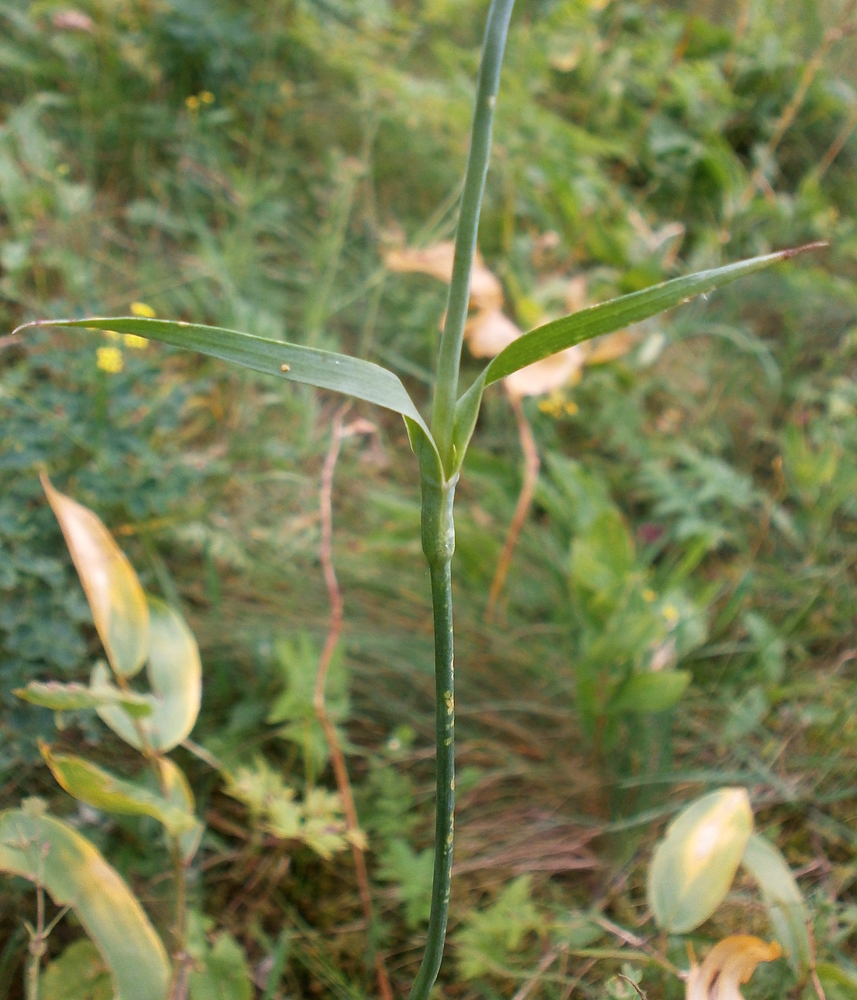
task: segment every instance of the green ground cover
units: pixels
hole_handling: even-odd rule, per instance
[[[520,490],[522,461],[515,415],[502,391],[488,396],[459,491],[457,579],[460,750],[457,867],[443,995],[466,997],[630,996],[627,975],[651,998],[684,995],[664,960],[686,969],[683,939],[659,935],[646,914],[645,869],[665,821],[686,799],[725,784],[749,789],[758,827],[785,852],[806,898],[827,997],[857,997],[855,593],[857,462],[857,351],[854,12],[847,2],[632,3],[628,0],[518,0],[504,71],[479,249],[503,285],[506,311],[524,330],[582,300],[593,303],[692,270],[819,239],[831,246],[644,324],[614,359],[585,367],[578,383],[522,404],[543,462],[538,487],[493,622],[485,621],[486,597]],[[355,353],[396,370],[420,403],[428,396],[446,290],[439,281],[386,268],[389,251],[452,238],[485,5],[481,0],[282,0],[272,3],[95,0],[78,6],[0,1],[0,329],[34,318],[126,313],[135,302],[167,315]],[[195,741],[251,783],[274,768],[299,795],[335,787],[310,695],[330,612],[319,560],[318,487],[339,400],[158,347],[68,331],[0,339],[0,781],[4,808],[38,792],[60,816],[75,812],[41,767],[36,740],[110,759],[125,752],[84,715],[55,720],[10,695],[32,678],[84,679],[99,650],[87,609],[37,480],[40,469],[106,520],[150,589],[181,607],[202,646],[205,689]],[[367,849],[377,926],[365,927],[350,851],[323,858],[307,844],[280,838],[201,761],[184,754],[208,828],[191,885],[199,926],[227,968],[239,967],[237,941],[253,981],[233,996],[378,996],[370,949],[381,953],[397,996],[412,982],[426,925],[432,813],[432,657],[428,584],[419,561],[419,499],[402,466],[413,459],[399,418],[354,403],[345,419],[372,421],[344,443],[334,477],[334,558],[345,603],[345,629],[328,688],[329,708],[343,736]],[[133,884],[156,921],[166,925],[164,863],[148,819],[76,818]],[[693,675],[685,695],[670,711],[645,713],[598,698],[652,658]],[[0,997],[19,997],[27,941],[19,920],[32,895],[8,883],[0,895]],[[769,932],[751,883],[738,882],[726,905],[693,938],[699,951],[729,932]],[[816,995],[781,961],[759,969],[748,996]],[[68,920],[50,937],[51,958],[81,935]]]

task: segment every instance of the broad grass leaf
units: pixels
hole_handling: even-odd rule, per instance
[[[649,905],[658,925],[672,933],[685,933],[697,927],[709,917],[725,897],[734,878],[753,828],[753,818],[747,791],[742,788],[724,788],[701,797],[684,808],[668,826],[664,837],[656,848],[649,868],[647,891]]]
[[[453,439],[459,467],[474,430],[484,388],[529,365],[600,335],[614,332],[670,309],[693,298],[803,252],[824,245],[815,243],[800,248],[781,251],[674,279],[579,311],[536,328],[508,345],[497,355],[458,401]]]
[[[56,490],[43,474],[42,485],[61,528],[90,606],[96,628],[112,668],[117,675],[129,678],[139,671],[145,659],[149,640],[149,616],[145,595],[133,568],[102,522],[92,511]]]
[[[171,750],[189,735],[196,721],[201,701],[201,666],[197,644],[192,633],[178,612],[164,602],[149,596],[147,600],[150,614],[150,641],[146,671],[151,689],[149,697],[152,713],[143,719],[133,720],[120,708],[106,705],[98,709],[99,716],[118,735],[132,746],[142,751],[146,745],[161,753]],[[91,684],[96,690],[105,680],[104,673],[97,665],[93,672]]]
[[[400,413],[407,422],[413,445],[415,435],[420,438],[423,449],[434,454],[433,472],[437,473],[441,467],[430,431],[400,379],[392,372],[378,365],[347,355],[264,338],[233,330],[184,322],[141,317],[94,317],[81,320],[36,321],[18,328],[15,332],[46,326],[100,330],[132,335],[199,352],[268,375],[349,395]]]
[[[72,907],[85,931],[97,947],[112,975],[117,1000],[167,1000],[172,971],[164,946],[138,902],[122,879],[91,843],[62,821],[45,815],[41,804],[31,799],[23,809],[0,812],[0,869],[44,886],[56,905]]]
[[[811,967],[812,950],[807,928],[809,917],[802,895],[783,855],[774,845],[754,832],[750,837],[745,848],[741,863],[758,884],[776,937],[796,971],[806,971]]]

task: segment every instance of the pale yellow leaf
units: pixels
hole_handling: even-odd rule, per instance
[[[616,359],[628,353],[639,339],[639,334],[628,330],[621,330],[614,333],[605,335],[594,339],[586,343],[586,365],[602,364]]]
[[[504,385],[510,396],[518,398],[545,394],[563,386],[576,383],[580,380],[582,368],[585,361],[585,353],[580,345],[576,345],[562,352],[536,362],[508,376],[504,381]]]
[[[385,256],[385,264],[389,270],[400,273],[422,273],[433,277],[447,284],[451,282],[454,256],[454,245],[452,241],[445,241],[426,248],[406,248],[389,251]],[[481,256],[477,253],[474,260],[471,278],[470,295],[470,306],[480,310],[502,305],[503,299],[502,285],[493,273],[485,266]]]
[[[493,357],[522,335],[522,330],[498,308],[481,311],[466,324],[465,335],[470,353],[475,357]]]

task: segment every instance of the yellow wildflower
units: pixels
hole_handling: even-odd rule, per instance
[[[185,102],[186,106],[190,112],[194,113],[198,111],[200,106],[200,99],[194,95],[186,97]]]
[[[96,350],[97,367],[102,370],[110,374],[116,374],[123,371],[124,361],[122,353],[117,347],[101,347]]]
[[[211,92],[206,90],[201,92],[198,96],[200,102],[207,105],[213,104],[215,101],[215,95]]]
[[[115,331],[111,330],[104,330],[103,333],[105,337],[109,340],[114,341],[118,341],[121,339],[121,335]]]
[[[150,306],[143,302],[136,301],[131,303],[130,310],[133,316],[143,318],[156,318],[156,311]]]
[[[668,604],[662,607],[662,614],[664,618],[670,625],[674,625],[678,621],[680,614],[677,608],[674,605]]]
[[[126,347],[136,350],[142,350],[147,348],[149,341],[145,338],[132,334],[123,334],[123,340]]]

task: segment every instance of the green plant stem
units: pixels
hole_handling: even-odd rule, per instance
[[[422,484],[422,541],[430,572],[434,624],[436,720],[436,809],[434,865],[430,916],[426,947],[421,965],[408,1000],[426,1000],[436,980],[442,959],[448,915],[453,847],[454,805],[454,690],[453,623],[451,580],[451,561],[454,549],[453,503],[455,483],[439,485],[424,478]]]
[[[472,266],[475,253],[479,218],[489,159],[494,113],[502,60],[514,0],[492,0],[486,25],[466,170],[455,243],[455,254],[445,322],[439,349],[432,420],[432,434],[437,444],[445,469],[454,468],[453,437],[455,405],[464,328],[467,317]]]

